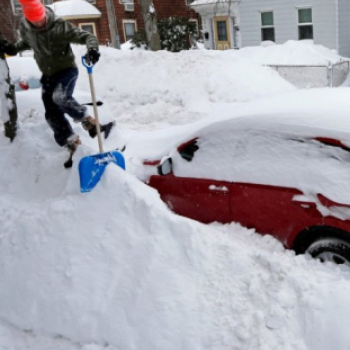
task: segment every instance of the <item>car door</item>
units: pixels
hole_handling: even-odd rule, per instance
[[[299,200],[303,193],[296,189],[285,187],[270,186],[257,184],[241,183],[233,183],[231,190],[231,201],[232,215],[231,220],[238,222],[248,228],[253,228],[258,232],[264,234],[270,234],[277,238],[286,245],[289,238],[303,229],[318,224],[322,223],[322,214],[317,210],[316,203],[312,201]]]
[[[180,215],[205,223],[210,223],[216,221],[226,223],[230,221],[230,209],[231,201],[230,197],[231,185],[229,182],[183,177],[177,177],[170,174],[166,176],[152,176],[149,183],[153,187],[157,189],[163,201],[166,202],[171,210]]]

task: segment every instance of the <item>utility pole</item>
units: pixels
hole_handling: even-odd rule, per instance
[[[157,25],[157,21],[156,12],[152,0],[137,0],[141,6],[142,10],[142,15],[143,17],[145,30],[149,46],[152,51],[156,51],[161,50],[160,38]]]
[[[14,85],[11,82],[8,64],[7,65],[5,54],[2,52],[0,52],[0,70],[5,70],[4,75],[2,72],[1,76],[6,77],[4,81],[0,81],[0,100],[1,104],[0,117],[4,122],[4,128],[5,136],[9,138],[12,142],[16,135],[18,126],[17,122],[18,118],[15,89]],[[0,40],[4,39],[0,31]]]
[[[122,48],[120,46],[120,38],[118,33],[117,20],[115,11],[114,2],[113,0],[106,0],[107,13],[109,26],[111,41],[112,48],[113,47],[118,49]]]

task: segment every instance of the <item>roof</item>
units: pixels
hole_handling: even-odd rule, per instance
[[[56,15],[65,19],[93,18],[97,18],[101,17],[101,12],[94,6],[84,0],[63,0],[65,1],[60,1],[48,6],[53,9]]]
[[[214,4],[222,4],[231,3],[231,1],[229,0],[197,0],[192,3],[191,2],[191,6],[203,5]],[[232,2],[237,1],[239,0],[235,0]]]

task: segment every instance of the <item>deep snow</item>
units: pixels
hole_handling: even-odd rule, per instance
[[[320,263],[305,256],[296,256],[270,236],[261,236],[236,224],[226,225],[213,224],[208,226],[173,215],[159,199],[158,193],[137,179],[145,176],[140,162],[142,158],[157,159],[200,126],[235,116],[287,110],[312,113],[311,124],[323,110],[344,113],[350,106],[348,88],[298,91],[275,73],[257,62],[249,61],[244,50],[225,53],[198,51],[179,53],[121,52],[103,48],[103,57],[95,70],[96,92],[106,103],[101,110],[103,118],[117,120],[118,126],[106,143],[106,149],[118,147],[127,142],[127,173],[114,166],[109,166],[100,183],[91,194],[80,194],[77,164],[79,158],[97,151],[97,141],[88,139],[80,125],[72,124],[84,143],[75,158],[75,166],[68,172],[61,167],[67,154],[53,142],[52,133],[44,121],[39,89],[17,93],[20,111],[20,128],[18,136],[12,144],[0,136],[0,320],[0,346],[4,349],[126,350],[183,349],[248,349],[349,350],[350,337],[347,327],[349,311],[350,273],[346,268]],[[82,69],[78,89],[88,92],[87,78]],[[286,45],[284,53],[287,58],[291,53]],[[11,62],[21,65],[19,57]],[[310,50],[304,56],[310,60]],[[84,50],[75,48],[78,54]]]

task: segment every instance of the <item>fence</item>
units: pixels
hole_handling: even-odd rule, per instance
[[[337,87],[343,84],[349,73],[349,61],[341,61],[337,63],[326,65],[313,65],[308,66],[298,65],[269,65],[267,66],[277,71],[280,75],[282,77],[295,86],[299,88],[307,88],[330,87]]]

